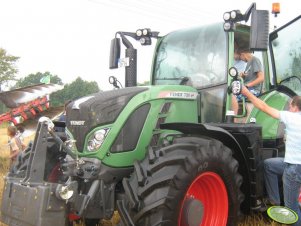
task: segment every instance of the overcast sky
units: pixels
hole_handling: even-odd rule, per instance
[[[71,82],[79,76],[88,81],[96,81],[101,89],[106,90],[113,88],[108,82],[108,75],[114,75],[123,82],[124,76],[124,68],[108,70],[110,42],[116,31],[127,31],[134,32],[139,28],[150,28],[154,31],[160,31],[160,35],[164,35],[176,29],[222,21],[223,12],[235,9],[239,9],[244,13],[253,1],[245,0],[210,0],[206,1],[198,0],[0,0],[0,48],[4,48],[9,54],[20,57],[17,66],[19,70],[18,77],[24,77],[32,73],[48,71],[52,74],[59,76],[65,84]],[[138,50],[138,82],[149,80],[151,59],[154,46],[150,46],[141,48],[139,43],[132,42]],[[270,17],[271,25],[280,26],[301,14],[292,0],[285,1],[278,1],[281,5],[281,14],[276,18]],[[257,9],[271,10],[273,0],[262,0],[257,3]]]

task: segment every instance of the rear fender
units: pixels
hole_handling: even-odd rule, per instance
[[[261,135],[261,127],[255,124],[241,124],[219,123],[202,124],[188,123],[167,123],[160,126],[161,129],[174,130],[181,132],[186,136],[203,136],[219,140],[233,151],[233,156],[239,163],[239,172],[243,177],[243,184],[241,189],[245,196],[245,200],[243,203],[243,212],[248,213],[251,207],[256,207],[256,199],[263,194],[263,186],[262,182],[263,178],[261,167],[262,159],[260,151],[262,146]]]
[[[166,124],[161,124],[160,128],[162,129],[175,130],[181,132],[185,134],[198,135],[200,135],[213,138],[222,142],[232,150],[235,151],[240,151],[242,155],[242,158],[246,160],[246,159],[242,151],[242,149],[240,145],[233,135],[224,129],[220,127],[214,126],[207,124],[185,123],[164,123]]]

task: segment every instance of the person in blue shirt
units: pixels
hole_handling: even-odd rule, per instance
[[[242,94],[246,96],[258,109],[266,113],[272,117],[281,121],[285,124],[286,130],[285,154],[284,158],[279,157],[266,159],[264,162],[264,172],[265,184],[269,202],[273,205],[280,205],[280,196],[278,186],[278,178],[282,176],[284,202],[285,206],[295,211],[298,215],[298,222],[294,225],[301,225],[301,215],[298,198],[299,196],[301,185],[301,141],[300,137],[301,131],[301,96],[294,96],[290,103],[288,111],[280,111],[271,107],[251,93],[244,85],[242,89]]]

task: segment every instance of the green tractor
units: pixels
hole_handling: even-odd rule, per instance
[[[1,221],[10,226],[61,226],[72,224],[72,220],[83,220],[87,226],[93,226],[103,219],[110,219],[117,209],[121,219],[119,226],[193,226],[197,225],[206,226],[237,225],[240,214],[247,214],[258,209],[258,200],[265,195],[262,171],[262,163],[265,158],[280,156],[284,154],[284,133],[283,125],[243,101],[239,115],[234,115],[231,106],[232,93],[230,87],[237,77],[228,71],[233,71],[235,42],[254,51],[255,55],[260,58],[264,68],[265,80],[260,98],[270,105],[278,109],[286,109],[291,97],[301,92],[301,35],[298,31],[301,25],[300,16],[288,24],[269,34],[268,11],[256,10],[256,5],[252,4],[245,14],[237,10],[225,13],[223,23],[175,31],[163,37],[148,29],[139,30],[135,33],[127,32],[117,32],[111,44],[110,68],[118,68],[118,63],[125,65],[126,77],[124,88],[94,94],[71,102],[66,108],[67,118],[65,123],[52,121],[44,116],[39,121],[33,144],[20,154],[16,163],[5,178],[1,211]],[[157,38],[152,67],[150,86],[137,86],[136,64],[137,52],[127,37],[138,40],[144,45],[151,44],[152,38]],[[125,46],[126,59],[120,60],[121,41]],[[56,132],[56,127],[65,127],[65,132]],[[251,15],[250,26],[239,22],[248,20]],[[117,81],[113,77],[111,82],[117,86]],[[240,123],[233,122],[238,119]]]

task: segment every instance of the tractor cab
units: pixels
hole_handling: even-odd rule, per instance
[[[197,89],[200,97],[200,113],[199,120],[201,123],[208,122],[220,122],[227,121],[227,117],[232,115],[231,95],[228,91],[228,87],[234,79],[239,79],[239,76],[234,78],[230,76],[229,69],[235,66],[234,57],[234,52],[238,49],[249,49],[261,62],[264,75],[264,81],[261,86],[260,97],[264,98],[267,94],[272,93],[271,96],[280,95],[281,100],[278,106],[279,109],[284,109],[289,97],[296,95],[300,95],[301,91],[300,47],[301,45],[300,38],[301,34],[297,32],[301,22],[299,17],[282,27],[269,34],[269,21],[268,11],[255,9],[255,5],[251,5],[245,14],[241,14],[239,11],[235,10],[225,13],[224,18],[225,24],[216,24],[180,30],[171,33],[159,39],[156,47],[154,62],[152,68],[151,85],[188,85]],[[234,118],[242,118],[241,122],[251,122],[259,113],[255,109],[254,113],[252,106],[248,106],[248,101],[242,101],[241,106],[242,110]],[[250,25],[239,23],[241,21],[247,21],[250,15],[252,19]]]
[[[259,58],[262,64],[265,78],[259,98],[269,105],[279,110],[287,110],[291,99],[293,96],[301,94],[301,51],[300,53],[301,45],[301,33],[297,31],[301,24],[301,16],[298,17],[281,27],[271,32],[269,35],[268,49],[265,51],[254,51],[253,55]],[[241,115],[236,116],[239,120],[236,121],[244,123],[255,122],[262,127],[263,146],[267,148],[272,147],[277,147],[280,151],[284,146],[284,125],[277,120],[266,116],[267,115],[256,108],[254,108],[252,104],[247,101],[241,105],[243,105],[243,110]],[[233,40],[234,38],[235,43],[242,43],[242,46],[245,46],[248,34],[248,27],[239,25],[234,33],[229,33],[229,36],[234,35]],[[229,50],[230,59],[232,50],[230,48]]]
[[[207,26],[181,30],[171,33],[160,40],[155,55],[155,59],[152,70],[152,85],[185,85],[192,86],[197,89],[200,96],[200,122],[221,122],[224,120],[225,108],[225,101],[227,94],[227,83],[228,51],[227,36],[223,29],[222,24],[215,24]]]
[[[234,51],[237,44],[242,48],[256,51],[262,61],[268,45],[268,20],[267,11],[257,10],[254,3],[243,15],[238,9],[224,14],[224,24],[220,23],[176,31],[169,34],[159,40],[157,46],[152,71],[151,84],[154,85],[188,85],[194,87],[199,93],[199,123],[214,122],[223,122],[228,121],[228,116],[233,115],[231,112],[231,98],[232,94],[228,92],[228,88],[233,79],[229,74],[229,68],[234,67]],[[251,26],[245,25],[238,23],[243,20],[247,22],[252,13]],[[268,85],[264,85],[263,89],[268,90]]]

